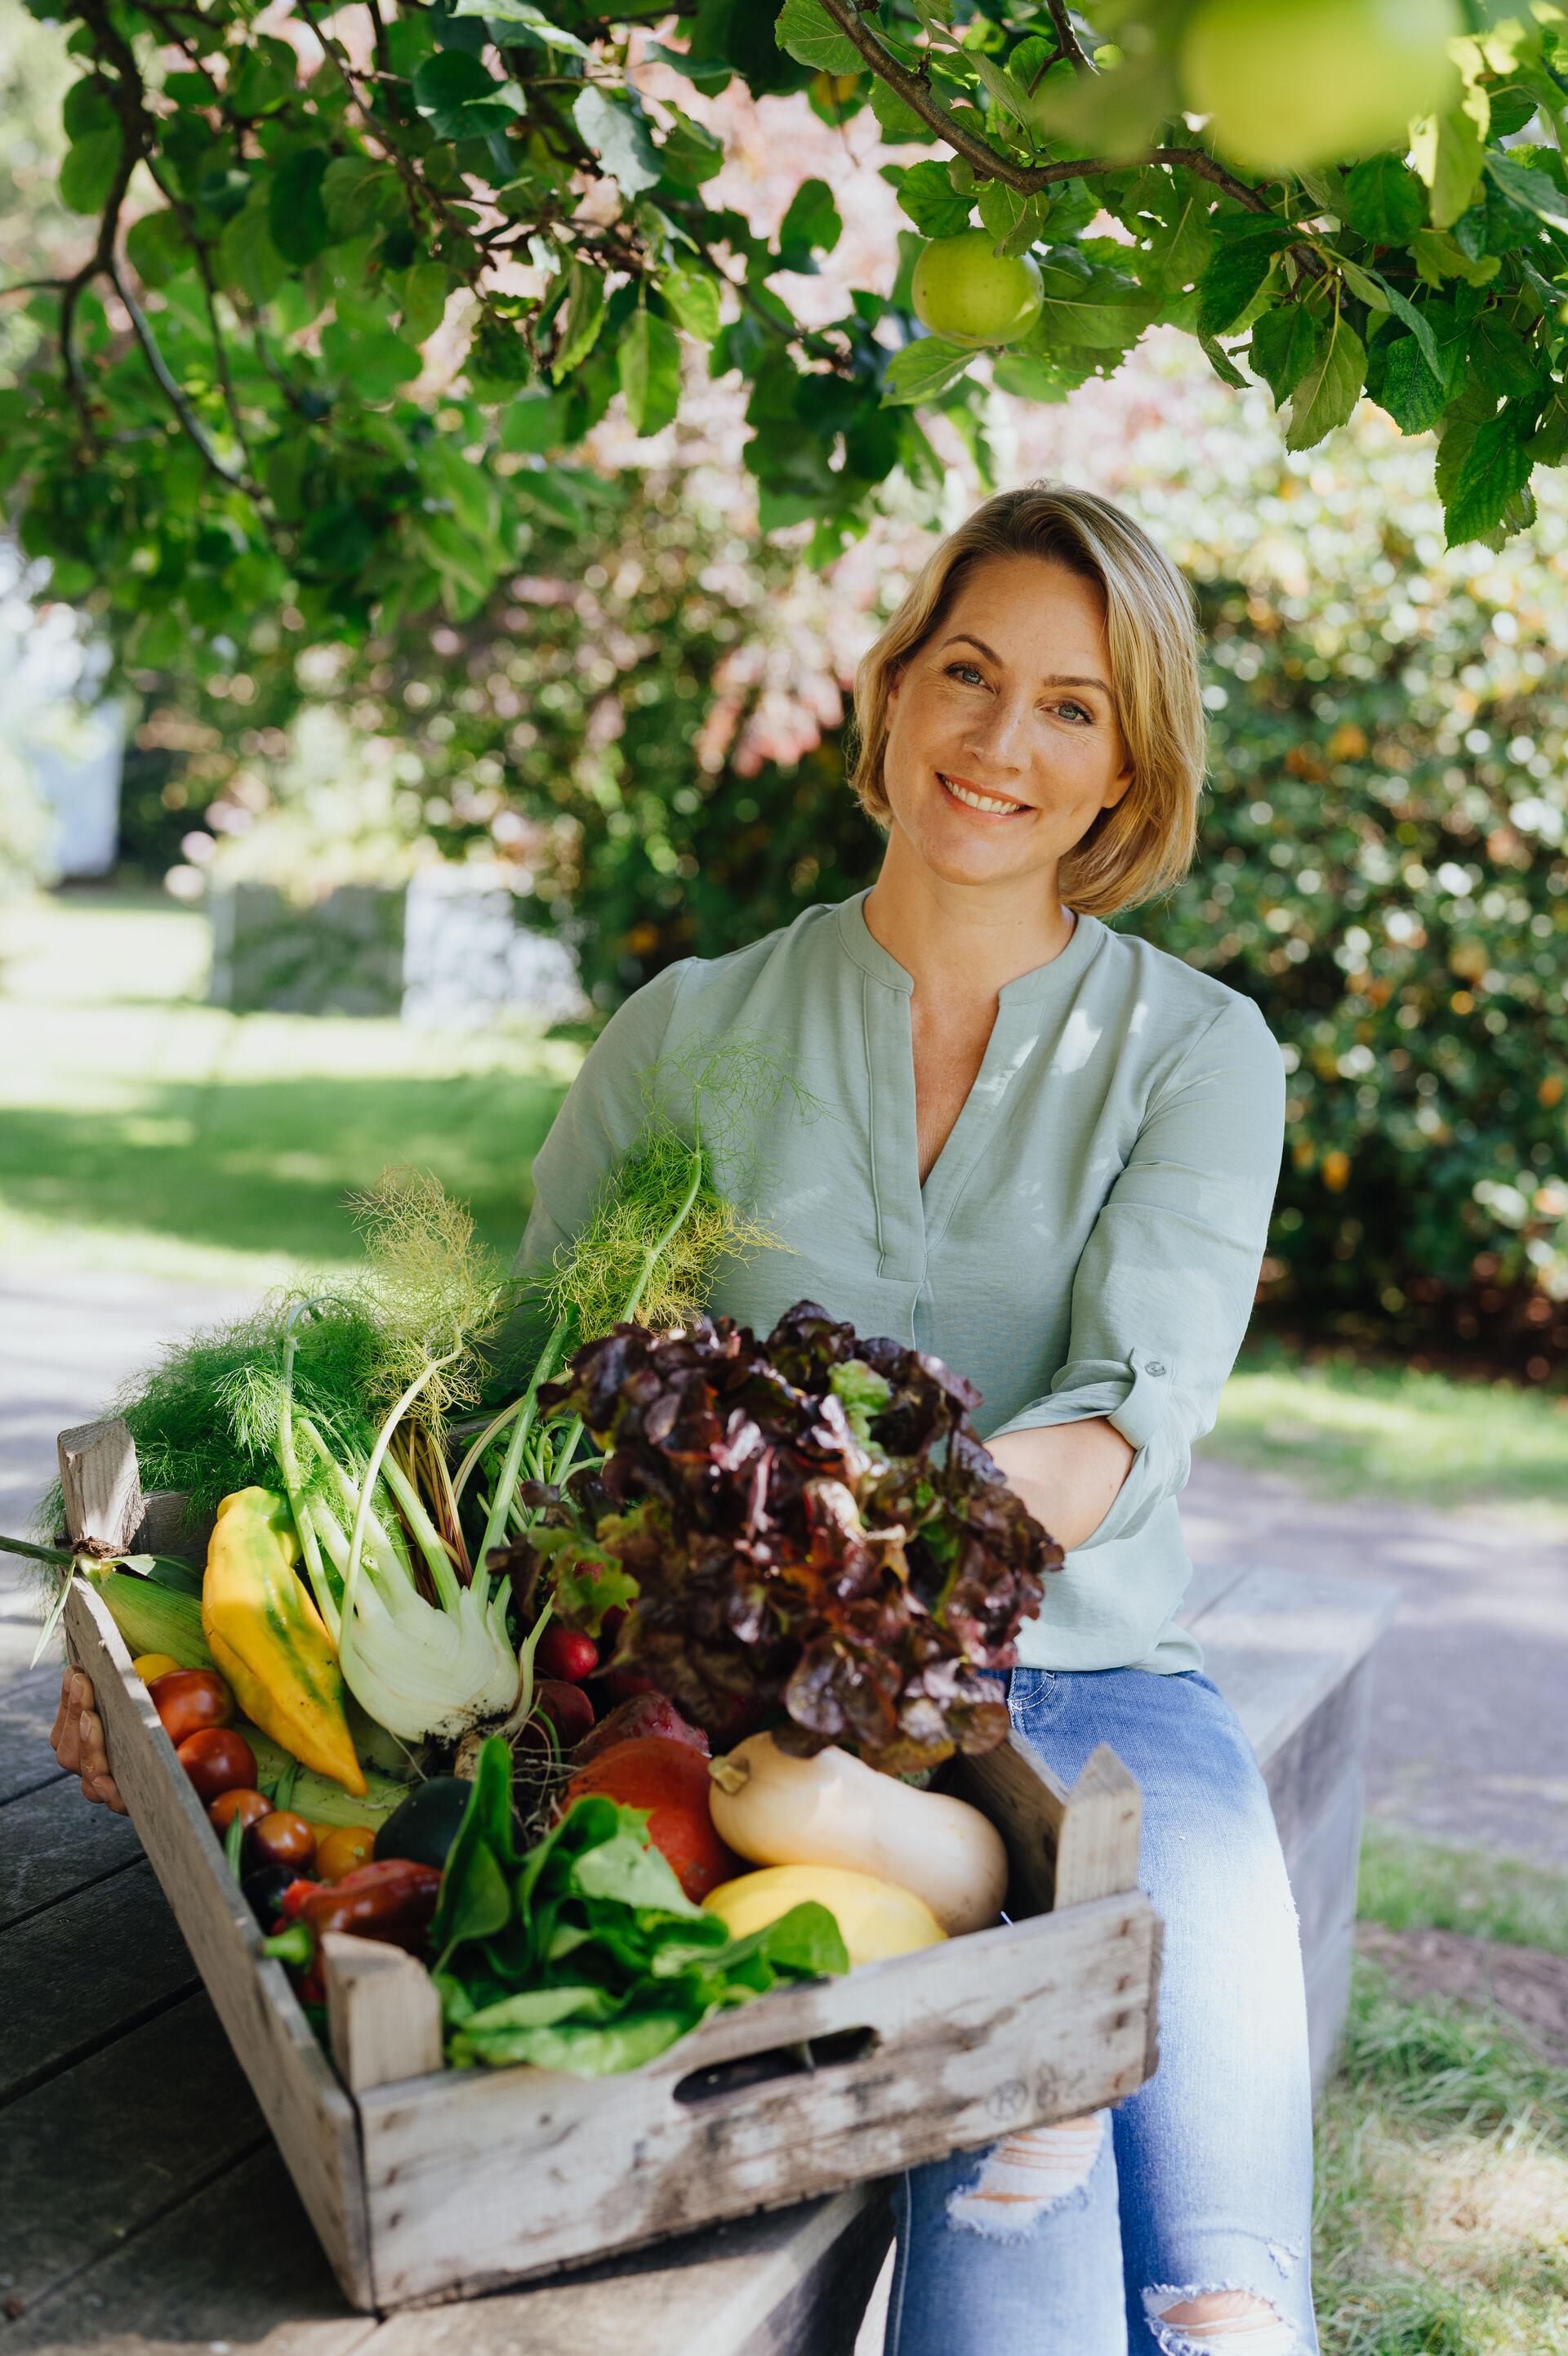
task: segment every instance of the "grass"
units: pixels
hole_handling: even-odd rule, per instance
[[[1343,2054],[1317,2118],[1314,2280],[1324,2356],[1568,2356],[1568,2072],[1543,2063],[1501,2018],[1403,1996],[1375,1965],[1358,1961]],[[1371,1827],[1363,1857],[1360,1912],[1397,1929],[1430,1926],[1568,1951],[1568,1878]]]
[[[480,1234],[509,1260],[527,1217],[530,1162],[581,1055],[578,1047],[524,1030],[414,1031],[390,1020],[232,1013],[205,1004],[207,932],[203,918],[155,897],[94,893],[0,908],[0,1252],[216,1284],[264,1285],[304,1268],[338,1266],[359,1256],[343,1199],[395,1162],[428,1168],[472,1208]]]
[[[1219,1421],[1202,1451],[1247,1469],[1301,1478],[1308,1466],[1316,1496],[1337,1499],[1375,1494],[1437,1509],[1486,1503],[1558,1521],[1568,1515],[1568,1397],[1342,1358],[1304,1364],[1277,1344],[1262,1338],[1249,1345],[1221,1396]]]

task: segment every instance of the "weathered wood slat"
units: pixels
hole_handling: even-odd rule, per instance
[[[60,1681],[59,1666],[50,1665],[0,1685],[0,1806],[53,1782],[62,1774],[48,1744],[58,1708]]]
[[[347,2312],[322,2250],[275,2149],[268,2147],[227,2172],[3,2330],[6,2356],[198,2356],[217,2346],[242,2356],[356,2356],[377,2329],[373,2319]],[[60,2198],[71,2198],[66,2175]]]
[[[1328,1574],[1292,1574],[1253,1569],[1206,1611],[1196,1632],[1205,1650],[1205,1672],[1228,1697],[1259,1757],[1272,1757],[1334,1691],[1373,1644],[1398,1601],[1392,1590]]]
[[[1009,1912],[1017,1915],[1063,1909],[1136,1887],[1142,1798],[1136,1780],[1106,1745],[1097,1747],[1071,1793],[1016,1732],[993,1751],[953,1761],[949,1788],[991,1815],[1002,1834],[1009,1857]]]
[[[107,2255],[258,2145],[265,2126],[207,1997],[193,1995],[23,2096],[0,2115],[0,2265],[7,2278],[7,2296],[33,2307],[41,2297]]]
[[[1373,1660],[1364,1656],[1302,1725],[1262,1763],[1274,1813],[1287,1863],[1320,1818],[1327,1801],[1348,1766],[1364,1756],[1370,1711]]]
[[[885,2191],[869,2185],[770,2214],[754,2216],[573,2271],[571,2275],[465,2303],[407,2311],[388,2319],[363,2350],[363,2356],[847,2356],[891,2228]]]
[[[140,1841],[128,1819],[103,1807],[84,1804],[79,1779],[59,1777],[0,1809],[0,1932],[27,1915],[133,1862],[142,1854]]]
[[[1079,1906],[1042,1921],[981,1932],[955,1945],[935,1982],[922,1954],[862,1968],[846,1979],[780,1993],[711,2023],[657,2064],[607,2081],[537,2080],[526,2104],[509,2072],[456,2072],[368,2093],[358,2104],[379,2305],[479,2291],[608,2246],[629,2246],[703,2221],[718,2200],[731,2215],[992,2139],[1001,2131],[1122,2100],[1144,2077],[1155,1922],[1147,1899],[1136,1892]],[[699,2141],[675,2088],[696,2065],[805,2038],[841,2037],[875,2027],[873,2050],[816,2073],[806,2111],[796,2078],[752,2084],[705,2102]],[[592,2185],[615,2187],[596,2201],[583,2196]]]
[[[354,2111],[304,2019],[280,1965],[261,1956],[260,1933],[141,1682],[131,1673],[129,1656],[108,1612],[84,1581],[76,1580],[66,1606],[66,1630],[72,1654],[93,1680],[113,1773],[142,1832],[150,1860],[179,1919],[204,1981],[308,2204],[314,2222],[349,2299],[368,2306],[370,2291],[364,2214],[360,2204]]]
[[[1179,1623],[1202,1636],[1197,1624],[1205,1613],[1247,1575],[1247,1567],[1243,1565],[1200,1563],[1196,1565],[1177,1616]]]
[[[0,2104],[6,2102],[195,1988],[197,1976],[187,1947],[150,1869],[138,1864],[10,1929],[0,1949]]]
[[[111,1419],[64,1431],[58,1438],[58,1454],[66,1524],[71,1543],[98,1554],[113,1554],[124,1550],[143,1520],[144,1505],[133,1440],[123,1419]]]
[[[357,2094],[376,2086],[441,2071],[444,2060],[440,1997],[429,1972],[418,1958],[383,1943],[330,1933],[321,1944],[323,1973],[326,1987],[330,2041],[336,2068],[351,2093]]]

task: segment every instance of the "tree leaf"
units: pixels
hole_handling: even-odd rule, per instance
[[[1484,286],[1498,275],[1501,263],[1498,254],[1486,254],[1474,258],[1465,252],[1450,231],[1422,229],[1410,241],[1420,275],[1428,284],[1435,286],[1455,276],[1476,287]]]
[[[836,76],[865,71],[866,62],[852,42],[843,34],[817,0],[787,0],[775,24],[775,43],[799,62]]]
[[[678,411],[680,388],[680,349],[678,337],[667,320],[656,317],[640,304],[618,343],[617,358],[620,382],[634,431],[640,438],[656,434],[672,421]]]
[[[586,358],[597,338],[603,323],[606,305],[604,280],[600,272],[574,258],[570,265],[567,294],[561,309],[558,345],[550,367],[552,381],[557,384]]]
[[[1381,348],[1375,387],[1369,380],[1369,391],[1405,434],[1425,432],[1436,424],[1446,405],[1448,395],[1445,384],[1427,364],[1420,344],[1412,333],[1394,337]]]
[[[645,121],[631,103],[612,99],[595,84],[583,89],[572,105],[573,121],[584,140],[600,156],[605,169],[629,198],[658,182],[662,166]]]
[[[1530,168],[1512,156],[1491,152],[1486,157],[1486,172],[1509,202],[1518,210],[1539,218],[1553,227],[1568,230],[1568,200],[1545,170]]]
[[[906,167],[892,166],[883,167],[883,174],[895,187],[901,208],[926,238],[942,238],[957,234],[969,225],[973,198],[952,189],[945,166],[934,158]]]
[[[702,342],[712,345],[720,331],[721,314],[721,290],[712,273],[696,265],[682,262],[660,274],[657,283],[664,299],[681,327]]]
[[[219,239],[219,252],[221,273],[227,284],[240,286],[257,305],[268,304],[280,290],[289,276],[289,266],[273,244],[270,226],[270,191],[265,183],[257,184],[243,208],[226,225]]]
[[[777,242],[781,255],[797,253],[808,259],[813,251],[832,252],[842,234],[842,224],[830,187],[819,178],[807,178],[795,191],[778,230]]]
[[[973,67],[990,96],[1027,131],[1033,131],[1031,102],[1013,76],[980,51],[965,51],[965,61]]]
[[[122,160],[123,129],[117,121],[105,129],[89,131],[74,140],[68,149],[59,170],[58,191],[60,202],[72,211],[89,216],[100,212],[109,196]]]
[[[879,76],[873,78],[869,96],[870,110],[891,145],[916,140],[930,140],[935,135],[931,128],[886,81]],[[856,54],[856,70],[865,71],[865,61]]]
[[[1197,283],[1199,332],[1217,337],[1236,326],[1262,287],[1275,253],[1290,242],[1296,231],[1273,217],[1248,216],[1235,220],[1228,216],[1215,222],[1216,240],[1212,252]]]
[[[323,328],[321,338],[322,357],[327,368],[363,400],[374,402],[392,399],[400,388],[420,375],[422,363],[419,351],[388,328],[367,333],[335,320]]]
[[[1215,338],[1200,335],[1199,342],[1215,372],[1222,380],[1235,389],[1246,390],[1247,380]]]
[[[1343,219],[1357,233],[1376,243],[1404,244],[1426,221],[1426,197],[1422,183],[1398,155],[1387,153],[1374,155],[1354,166],[1345,176],[1339,209]]]
[[[422,344],[439,327],[443,316],[449,290],[449,275],[444,264],[426,259],[411,265],[401,276],[400,297],[401,332],[415,344]]]
[[[1313,446],[1351,416],[1364,382],[1367,358],[1360,339],[1341,313],[1326,323],[1321,343],[1291,397],[1285,447],[1294,451]]]
[[[933,336],[917,339],[894,355],[884,376],[881,401],[884,406],[912,403],[934,397],[961,377],[978,355],[975,350],[955,345]]]
[[[176,213],[169,209],[145,214],[132,224],[125,236],[125,253],[145,286],[160,289],[182,271],[192,266],[193,257]]]
[[[672,118],[658,151],[662,177],[681,187],[694,189],[722,169],[724,155],[722,142],[671,103],[666,109]]]
[[[1445,539],[1450,547],[1488,535],[1500,526],[1512,499],[1527,487],[1533,464],[1525,444],[1534,429],[1532,421],[1521,432],[1521,419],[1510,405],[1479,423],[1460,462],[1445,508]]]
[[[1283,406],[1309,368],[1324,331],[1323,323],[1300,302],[1289,302],[1265,312],[1253,323],[1248,357],[1250,368],[1270,386],[1277,409]]]
[[[1336,254],[1334,259],[1347,286],[1363,304],[1375,312],[1387,312],[1391,307],[1386,289],[1375,273],[1367,271],[1345,257]]]
[[[273,176],[269,192],[267,227],[272,246],[283,261],[304,268],[333,242],[333,234],[325,208],[321,186],[331,157],[325,148],[298,149],[283,160]]]
[[[1431,224],[1436,229],[1448,229],[1469,208],[1478,190],[1487,159],[1486,138],[1489,122],[1489,104],[1485,89],[1472,83],[1458,103],[1442,114],[1424,118],[1412,125],[1410,150],[1416,172],[1428,189]]]
[[[507,27],[509,35],[519,38],[525,45],[558,48],[585,59],[592,59],[595,52],[578,37],[549,20],[531,0],[457,0],[451,12],[456,18],[479,17]]]
[[[1039,322],[1025,340],[1029,348],[1048,348],[1058,343],[1100,350],[1129,348],[1157,313],[1157,299],[1118,272],[1102,265],[1091,265],[1073,246],[1054,246],[1040,265],[1044,300]]]

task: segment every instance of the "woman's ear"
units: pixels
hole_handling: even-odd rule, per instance
[[[1134,781],[1136,772],[1130,763],[1120,773],[1104,798],[1102,807],[1107,809],[1116,807],[1125,797]]]

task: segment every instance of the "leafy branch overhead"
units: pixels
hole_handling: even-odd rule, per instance
[[[1227,383],[1267,385],[1294,449],[1319,443],[1370,393],[1409,434],[1434,430],[1450,540],[1499,540],[1531,522],[1531,472],[1567,457],[1568,17],[1543,0],[1497,24],[1451,0],[1392,11],[1381,0],[1262,10],[1237,1],[787,0],[777,18],[750,0],[596,15],[588,0],[296,0],[289,12],[243,0],[27,0],[80,68],[66,99],[59,201],[82,219],[80,252],[58,278],[16,275],[0,290],[0,499],[27,553],[51,562],[51,594],[93,601],[125,662],[156,667],[193,646],[218,666],[293,608],[307,629],[353,637],[439,607],[458,620],[477,613],[543,522],[585,531],[609,526],[615,487],[572,455],[618,391],[640,435],[671,423],[697,371],[742,378],[763,530],[808,522],[816,564],[864,532],[890,477],[936,490],[942,470],[920,416],[942,409],[976,442],[987,384],[1045,402],[1115,369],[1151,325],[1190,332]],[[789,294],[842,234],[833,192],[805,177],[771,238],[709,194],[725,146],[697,116],[732,84],[760,99],[796,93],[829,124],[869,113],[908,228],[880,275],[827,326],[805,327]]]

